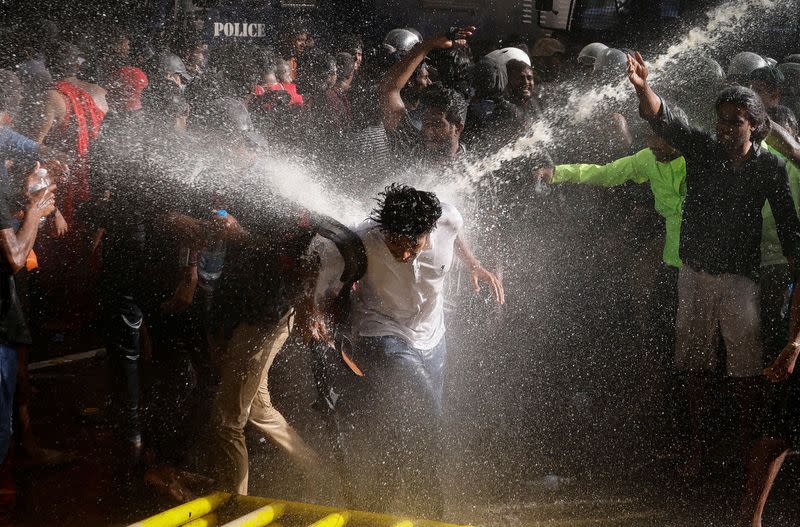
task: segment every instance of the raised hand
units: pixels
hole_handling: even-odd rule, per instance
[[[451,28],[448,32],[433,36],[426,40],[429,45],[433,48],[448,49],[453,47],[456,45],[465,45],[467,39],[476,31],[476,27],[472,26],[460,28]]]
[[[649,72],[644,60],[639,52],[635,52],[634,55],[627,54],[627,73],[629,81],[638,89],[644,89],[647,85],[647,79]]]

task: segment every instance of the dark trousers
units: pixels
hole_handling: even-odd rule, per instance
[[[445,338],[432,350],[417,350],[402,339],[394,336],[363,337],[356,343],[353,356],[364,372],[342,396],[337,410],[349,474],[349,494],[363,507],[380,512],[387,512],[393,501],[398,499],[400,512],[431,518],[442,517],[443,507],[439,470],[442,454],[441,430],[443,386],[446,347]]]
[[[16,383],[18,359],[16,347],[5,343],[0,343],[0,463],[5,459],[9,447],[12,434],[12,427],[14,404],[13,405]]]

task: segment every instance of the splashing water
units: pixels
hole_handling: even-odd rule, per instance
[[[262,154],[248,172],[226,183],[238,189],[248,191],[240,194],[260,204],[269,192],[278,194],[287,200],[312,211],[330,216],[346,224],[354,225],[366,217],[372,194],[367,193],[393,181],[406,182],[415,186],[432,190],[445,200],[458,203],[474,193],[485,180],[507,163],[541,153],[558,139],[560,130],[577,129],[608,103],[623,103],[633,97],[633,91],[625,76],[616,81],[588,90],[574,81],[562,87],[570,95],[562,107],[548,109],[541,118],[532,123],[527,133],[506,145],[494,154],[478,159],[470,159],[443,173],[439,170],[393,174],[374,189],[359,189],[359,193],[345,193],[337,182],[328,179],[320,168],[304,159],[290,159]],[[730,0],[706,12],[708,20],[704,27],[690,29],[678,43],[671,45],[666,52],[651,61],[651,79],[655,80],[667,73],[679,57],[713,48],[738,31],[746,24],[779,8],[786,0]],[[202,186],[202,182],[194,180],[189,184]]]
[[[617,81],[586,91],[574,82],[567,84],[562,88],[570,94],[564,107],[550,109],[539,119],[534,122],[527,133],[486,158],[469,161],[460,173],[451,172],[449,181],[442,182],[440,177],[436,188],[449,196],[465,196],[474,192],[484,178],[489,177],[505,163],[537,154],[548,148],[558,137],[556,130],[563,127],[579,127],[610,103],[622,103],[633,97],[633,91],[626,76]],[[693,28],[677,43],[670,46],[667,51],[654,59],[650,66],[650,80],[654,81],[668,73],[679,57],[713,48],[742,29],[744,25],[760,17],[764,17],[785,4],[786,0],[732,0],[723,3],[707,12],[708,21],[704,28]],[[434,178],[429,174],[426,181]]]

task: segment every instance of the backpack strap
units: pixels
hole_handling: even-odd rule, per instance
[[[355,283],[365,275],[367,268],[367,254],[362,240],[356,233],[339,222],[329,217],[318,217],[316,223],[318,234],[328,239],[334,243],[342,256],[345,264],[343,273],[340,278],[341,282],[345,284]]]

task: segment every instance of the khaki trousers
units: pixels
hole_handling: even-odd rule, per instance
[[[307,474],[317,471],[322,464],[317,455],[288,423],[278,410],[272,406],[268,389],[268,373],[275,357],[287,339],[292,325],[292,313],[279,321],[258,325],[240,324],[235,330],[228,347],[228,358],[222,366],[220,385],[214,404],[212,422],[214,433],[214,458],[217,469],[218,482],[225,490],[244,495],[248,494],[248,456],[244,432],[245,425],[249,422],[285,452]]]

